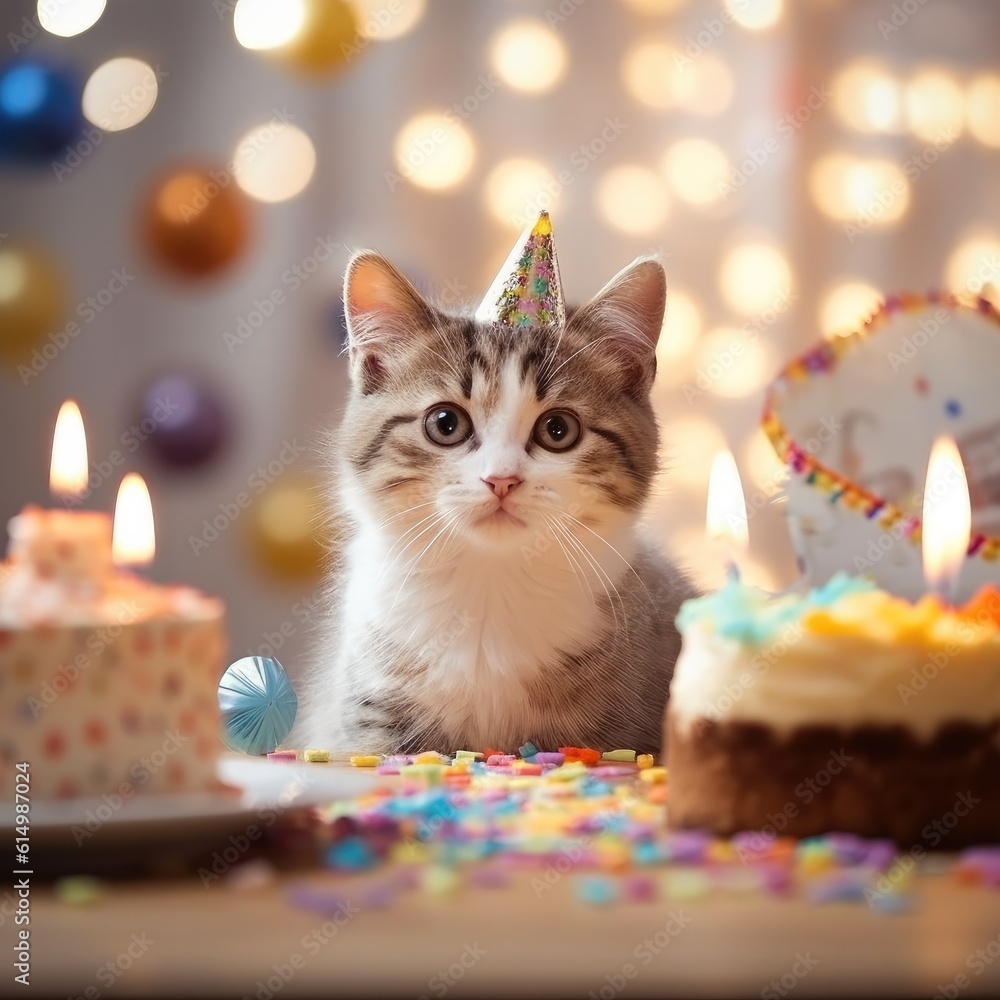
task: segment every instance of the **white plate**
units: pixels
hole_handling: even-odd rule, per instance
[[[138,794],[122,802],[110,797],[30,802],[31,848],[43,849],[73,844],[88,848],[101,848],[129,841],[178,841],[183,838],[213,836],[228,829],[238,830],[256,822],[262,828],[271,826],[279,815],[298,807],[321,804],[361,794],[375,785],[374,770],[302,762],[280,763],[233,754],[220,757],[217,768],[221,782],[238,790],[232,793],[170,793]],[[12,843],[15,814],[13,803],[0,805],[0,831],[6,841]]]

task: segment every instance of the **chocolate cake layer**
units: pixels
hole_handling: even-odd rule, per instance
[[[947,850],[1000,840],[1000,721],[989,725],[954,723],[942,727],[931,741],[921,741],[905,727],[866,725],[848,729],[813,725],[800,727],[785,736],[760,723],[699,719],[681,726],[668,710],[666,739],[669,776],[668,825],[674,828],[707,828],[722,836],[755,829],[769,836],[810,836],[835,831],[895,839],[905,849],[916,845]]]

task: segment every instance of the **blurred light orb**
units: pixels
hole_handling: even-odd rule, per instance
[[[320,525],[323,511],[322,488],[312,477],[283,475],[278,481],[271,484],[254,502],[251,508],[250,532],[251,544],[260,563],[270,576],[287,579],[314,579],[321,573],[325,547]]]
[[[850,334],[860,328],[866,319],[874,313],[883,299],[882,293],[871,285],[861,281],[851,280],[840,283],[833,288],[824,296],[819,309],[819,323],[823,335],[829,338]]]
[[[783,0],[725,0],[724,6],[735,22],[745,28],[752,30],[761,30],[772,27],[781,18],[783,11]]]
[[[238,0],[234,12],[233,30],[240,45],[249,50],[267,50],[281,47],[291,41],[303,27],[306,16],[305,0]]]
[[[754,483],[763,490],[764,494],[769,498],[780,494],[789,477],[786,465],[778,457],[769,439],[762,429],[756,428],[746,441],[741,451],[742,464]]]
[[[239,186],[247,194],[261,202],[272,203],[288,200],[303,191],[313,176],[316,164],[316,152],[310,137],[297,126],[273,120],[251,128],[238,142],[232,158],[234,176]]]
[[[522,19],[513,22],[501,30],[492,42],[490,52],[491,63],[494,70],[504,82],[515,89],[531,93],[539,93],[551,90],[562,78],[566,69],[568,58],[565,44],[557,32],[540,20]]]
[[[129,57],[120,57],[105,62],[92,73],[83,89],[82,106],[84,115],[90,122],[106,131],[113,132],[128,129],[144,120],[152,110],[158,95],[157,72],[145,61]]]
[[[140,219],[145,241],[156,260],[171,271],[189,277],[201,277],[220,271],[235,261],[247,247],[251,227],[249,203],[229,172],[223,168],[179,167],[156,179],[147,195]]]
[[[41,27],[52,34],[63,37],[71,37],[79,34],[91,27],[99,20],[106,7],[106,0],[39,0],[36,6],[38,22]]]
[[[660,16],[672,13],[684,7],[689,0],[623,0],[624,4],[643,16]]]
[[[635,45],[626,53],[622,63],[622,78],[628,92],[638,101],[648,106],[660,109],[669,109],[677,104],[676,83],[676,62],[684,57],[670,45],[656,42],[649,42]]]
[[[69,146],[75,144],[81,139],[84,122],[81,110],[81,86],[75,72],[39,59],[17,57],[0,66],[0,159],[59,168]],[[87,154],[82,145],[76,152],[80,158]],[[87,149],[92,152],[93,144],[87,139]]]
[[[296,72],[310,78],[327,77],[342,70],[364,51],[369,41],[360,28],[356,8],[347,0],[292,0],[292,7],[302,4],[303,18],[297,29],[280,44],[268,46],[275,58]],[[290,20],[297,16],[293,11],[279,15]],[[288,25],[280,34],[285,35]]]
[[[929,69],[918,72],[905,87],[904,100],[907,126],[917,137],[927,142],[938,142],[949,146],[962,131],[965,112],[965,99],[961,86],[952,75],[942,70]]]
[[[720,327],[706,333],[700,340],[696,361],[695,385],[700,389],[725,398],[741,398],[755,393],[765,385],[770,375],[770,353],[760,339],[752,340],[742,331],[734,327]]]
[[[672,420],[666,423],[663,429],[663,448],[670,479],[683,485],[706,490],[709,470],[718,450],[726,445],[725,436],[719,427],[704,417],[692,415]],[[704,539],[704,515],[700,512],[700,536]]]
[[[966,116],[969,129],[973,136],[982,144],[991,147],[1000,147],[1000,76],[993,74],[983,74],[976,77],[969,86],[966,105]]]
[[[141,399],[139,418],[141,427],[152,428],[145,445],[165,466],[189,468],[202,465],[217,455],[229,437],[230,423],[228,409],[215,389],[199,376],[182,373],[159,376],[147,385]]]
[[[667,295],[666,310],[656,350],[657,360],[668,370],[675,361],[690,354],[697,343],[701,331],[702,321],[701,311],[693,298],[684,292],[669,287]]]
[[[426,7],[426,0],[395,0],[391,2],[384,0],[352,0],[357,10],[360,29],[365,37],[375,41],[389,41],[406,35],[417,25],[424,15]]]
[[[721,148],[712,142],[697,137],[677,141],[668,149],[661,162],[663,171],[674,194],[682,200],[694,205],[707,205],[719,199],[724,191],[730,169],[729,161]]]
[[[25,361],[30,350],[50,333],[61,332],[69,302],[66,280],[61,265],[46,251],[10,241],[0,245],[0,359],[14,366]]]
[[[735,311],[748,316],[771,310],[786,310],[791,294],[792,272],[786,256],[776,247],[762,243],[750,243],[741,245],[729,251],[723,259],[719,273],[719,286],[725,300]]]
[[[861,159],[845,154],[830,154],[817,161],[809,172],[809,188],[814,201],[823,214],[837,221],[851,221],[864,226],[879,226],[891,224],[901,218],[908,209],[910,198],[910,183],[902,168],[892,161],[880,159]]]
[[[552,172],[542,163],[536,160],[518,157],[502,161],[492,170],[486,179],[484,193],[487,206],[494,217],[504,224],[519,231],[534,222],[541,210],[550,210],[559,192],[559,186]]]
[[[987,286],[1000,287],[1000,235],[992,232],[973,232],[965,237],[954,249],[948,259],[946,269],[946,284],[951,290],[976,294],[988,294],[991,290]]]
[[[859,60],[849,64],[836,75],[832,83],[834,111],[844,124],[863,133],[891,133],[901,131],[903,98],[900,82],[881,64],[871,60]]]
[[[401,176],[420,187],[432,190],[443,190],[459,184],[471,170],[475,156],[475,147],[470,133],[454,115],[435,112],[429,112],[415,115],[405,123],[397,135],[394,146],[396,166]]]
[[[696,59],[678,62],[675,69],[674,88],[678,104],[689,112],[700,115],[713,115],[724,111],[730,104],[734,89],[732,74],[727,64],[714,54],[702,52]]]
[[[608,224],[623,232],[634,234],[648,234],[662,226],[668,215],[669,201],[663,180],[653,170],[637,165],[621,165],[608,170],[598,182],[596,196],[599,212]]]

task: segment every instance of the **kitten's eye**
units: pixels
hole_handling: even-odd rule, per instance
[[[571,412],[567,410],[552,410],[543,414],[536,423],[533,433],[533,440],[548,451],[564,451],[573,447],[579,440],[582,428],[579,419]]]
[[[425,434],[431,442],[445,447],[459,444],[467,440],[473,433],[473,426],[470,416],[460,407],[451,403],[440,403],[430,408],[425,416],[424,425]]]

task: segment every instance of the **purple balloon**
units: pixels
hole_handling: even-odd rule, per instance
[[[142,430],[148,434],[148,443],[155,455],[165,464],[184,467],[198,466],[214,456],[228,437],[229,421],[224,406],[214,391],[197,377],[184,374],[172,374],[157,378],[147,388],[142,399]]]

